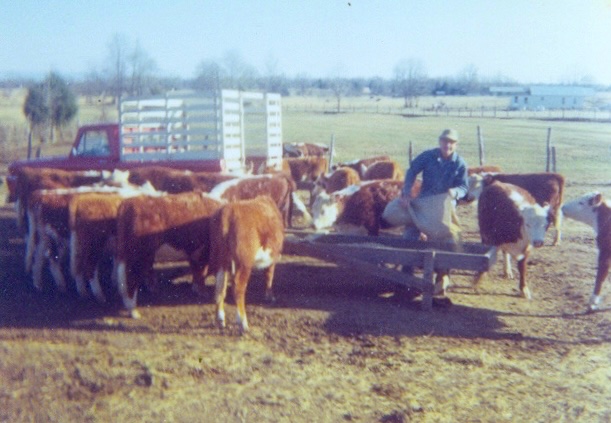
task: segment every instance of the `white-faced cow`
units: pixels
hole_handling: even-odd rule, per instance
[[[320,175],[315,181],[315,185],[311,192],[310,201],[310,206],[312,206],[316,198],[320,193],[324,192],[328,194],[347,188],[348,186],[360,184],[361,180],[357,171],[349,167],[341,167],[327,174]]]
[[[589,304],[589,308],[592,312],[598,309],[601,301],[601,292],[603,283],[608,276],[611,263],[611,201],[604,199],[601,193],[593,192],[566,203],[562,209],[563,213],[568,217],[585,223],[593,227],[596,234],[596,240],[599,251],[598,258],[598,265],[594,289]]]
[[[233,279],[234,298],[237,308],[237,322],[242,332],[247,331],[248,327],[245,305],[245,297],[248,283],[253,269],[265,269],[266,299],[273,300],[272,286],[275,268],[280,256],[284,237],[282,217],[276,205],[269,197],[262,196],[251,200],[238,201],[224,205],[210,220],[210,257],[208,274],[216,275],[216,294],[217,320],[221,327],[225,326],[224,302],[229,276]]]
[[[285,227],[290,227],[294,201],[296,196],[293,195],[296,189],[294,181],[287,175],[282,172],[273,174],[249,176],[227,181],[217,185],[210,193],[210,197],[229,202],[249,199],[253,199],[259,196],[268,196],[275,202],[283,217]]]
[[[124,305],[135,319],[140,316],[136,309],[138,289],[141,284],[154,280],[153,265],[156,252],[162,245],[166,244],[186,254],[193,274],[193,282],[199,284],[208,261],[209,233],[209,218],[222,206],[220,202],[203,193],[189,192],[158,197],[142,196],[124,200],[119,207],[117,219],[117,244],[116,253],[117,283]]]
[[[542,206],[549,205],[549,222],[555,227],[556,233],[554,238],[553,245],[557,245],[561,239],[561,231],[562,215],[561,208],[565,181],[562,175],[555,173],[539,173],[517,174],[492,173],[488,174],[474,174],[469,177],[469,191],[468,196],[471,200],[477,198],[485,185],[495,181],[516,185],[524,189],[530,193],[538,204]]]
[[[238,177],[232,174],[212,172],[193,172],[186,170],[179,170],[156,166],[146,166],[130,170],[129,177],[129,182],[136,185],[141,185],[148,181],[151,183],[156,190],[166,192],[172,194],[193,191],[209,192],[217,185],[228,180]]]
[[[505,269],[506,277],[512,278],[508,255],[514,257],[518,262],[518,267],[520,275],[519,288],[522,295],[530,300],[531,294],[526,281],[526,267],[528,257],[533,247],[537,248],[543,245],[546,230],[549,224],[548,219],[548,212],[549,206],[541,207],[530,193],[524,189],[515,185],[495,181],[485,186],[479,198],[478,209],[478,219],[482,243],[498,247],[506,254]],[[479,281],[484,274],[480,274]]]
[[[378,235],[380,228],[390,227],[382,218],[382,214],[387,204],[392,200],[400,196],[403,182],[394,180],[366,181],[359,185],[352,185],[344,189],[331,194],[321,193],[316,199],[313,206],[313,225],[318,230],[333,227],[343,232],[365,232],[370,235]]]

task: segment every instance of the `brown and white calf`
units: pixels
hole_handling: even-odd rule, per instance
[[[609,269],[611,265],[611,201],[604,199],[602,194],[598,192],[593,192],[568,202],[562,207],[562,212],[568,217],[585,223],[593,227],[596,234],[596,240],[599,251],[598,256],[598,265],[594,289],[589,302],[589,310],[594,311],[600,307],[602,286],[609,273]]]
[[[103,264],[114,257],[116,251],[117,219],[119,207],[123,200],[141,195],[163,196],[164,192],[155,191],[150,184],[146,183],[141,187],[131,189],[127,188],[112,192],[93,192],[80,194],[72,197],[69,203],[70,253],[70,266],[71,274],[76,284],[77,292],[83,297],[87,296],[87,285],[89,285],[96,299],[103,304],[106,300],[100,278]]]
[[[387,155],[381,155],[361,159],[357,159],[347,162],[339,163],[333,167],[334,170],[343,167],[349,167],[357,171],[361,179],[364,179],[365,174],[368,168],[375,163],[381,161],[389,161],[392,159]]]
[[[352,185],[344,189],[331,194],[321,193],[316,199],[313,206],[313,226],[318,230],[334,227],[342,232],[360,233],[364,231],[370,235],[378,235],[381,228],[390,227],[382,218],[382,214],[387,204],[392,200],[400,196],[403,182],[394,180],[363,181],[360,185]]]
[[[314,182],[318,177],[326,172],[328,168],[328,161],[326,157],[318,157],[315,156],[311,157],[289,158],[283,159],[287,166],[293,179],[296,183],[305,182]]]
[[[251,200],[243,200],[224,205],[210,220],[210,257],[208,273],[216,276],[216,295],[217,321],[221,327],[225,327],[224,301],[229,279],[233,279],[233,289],[237,310],[237,322],[242,332],[249,329],[245,306],[246,289],[253,269],[265,269],[266,299],[273,300],[272,284],[276,265],[280,257],[284,238],[284,230],[282,217],[275,203],[268,197],[261,196]]]
[[[313,143],[305,143],[283,143],[283,157],[301,157],[316,156],[321,157],[325,155],[329,152],[329,147],[323,144]]]
[[[314,187],[311,192],[310,199],[310,206],[312,206],[317,196],[323,192],[330,194],[348,187],[349,186],[359,184],[361,180],[358,172],[350,167],[340,167],[329,173],[321,175],[316,179]]]
[[[469,177],[469,190],[468,197],[475,200],[485,185],[495,181],[516,185],[528,191],[534,198],[538,204],[542,206],[549,205],[549,221],[555,228],[555,234],[553,245],[557,245],[561,239],[561,232],[562,214],[561,207],[563,200],[563,196],[565,180],[562,175],[555,173],[538,173],[516,174],[492,173],[483,175],[474,174]]]
[[[146,167],[137,168],[130,170],[128,179],[130,183],[137,185],[142,185],[149,181],[157,191],[162,191],[172,194],[184,192],[195,191],[209,192],[217,185],[225,181],[238,177],[232,174],[211,172],[193,172],[186,170],[180,170],[156,166],[144,166]]]
[[[379,161],[374,163],[367,168],[363,176],[363,180],[393,179],[398,180],[403,180],[404,176],[404,172],[401,170],[400,166],[396,161],[392,160],[386,161]]]
[[[155,197],[151,196],[133,197],[122,201],[117,214],[117,244],[115,256],[118,288],[125,306],[134,318],[140,317],[136,309],[138,289],[140,285],[154,280],[153,266],[156,252],[162,245],[166,244],[186,254],[193,274],[193,282],[199,284],[208,261],[209,233],[209,218],[221,207],[221,202],[210,197],[206,194],[194,192]]]
[[[519,186],[496,181],[484,187],[479,197],[478,208],[478,219],[482,244],[499,247],[505,254],[505,276],[511,278],[509,255],[518,261],[519,277],[519,288],[522,296],[529,299],[532,297],[526,281],[526,267],[528,257],[533,247],[537,248],[543,245],[546,230],[549,224],[548,219],[548,212],[549,206],[541,207],[530,193]],[[484,275],[480,274],[478,280]]]
[[[210,193],[210,197],[223,201],[231,202],[240,200],[253,199],[259,196],[268,196],[273,200],[282,214],[285,227],[290,227],[293,208],[296,196],[294,195],[296,188],[294,181],[284,173],[280,172],[275,174],[257,175],[238,178],[224,182],[216,186]]]
[[[44,189],[54,189],[76,187],[95,184],[100,182],[108,176],[107,172],[95,171],[68,171],[56,169],[44,168],[33,168],[25,167],[20,169],[17,175],[14,188],[10,193],[8,200],[15,203],[17,219],[17,226],[23,232],[27,232],[26,214],[28,207],[30,197],[34,191]]]

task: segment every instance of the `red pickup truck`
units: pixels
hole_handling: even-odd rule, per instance
[[[7,180],[9,192],[13,192],[18,171],[24,167],[52,168],[66,170],[126,170],[151,165],[196,171],[220,172],[225,171],[243,171],[245,165],[258,166],[263,162],[280,169],[282,157],[281,112],[279,94],[250,93],[232,90],[223,90],[214,97],[189,94],[168,94],[156,97],[127,99],[121,102],[119,108],[119,123],[86,125],[79,128],[68,156],[15,161],[9,165]]]

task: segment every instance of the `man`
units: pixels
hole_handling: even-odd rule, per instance
[[[456,201],[466,196],[468,190],[467,171],[467,165],[463,158],[459,156],[456,150],[459,139],[458,131],[452,129],[445,129],[439,137],[439,148],[424,151],[414,159],[406,173],[402,192],[401,203],[406,207],[412,199],[410,193],[417,176],[422,172],[422,186],[419,197],[425,197],[448,193]],[[404,238],[417,241],[421,232],[413,225],[405,228]]]

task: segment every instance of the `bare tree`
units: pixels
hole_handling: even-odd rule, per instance
[[[216,62],[212,60],[204,60],[199,64],[194,82],[194,88],[205,91],[217,91],[222,88],[223,70],[221,66]]]
[[[251,65],[245,62],[240,53],[236,50],[232,50],[225,53],[222,62],[224,66],[226,78],[227,78],[226,86],[230,88],[234,88],[242,90],[252,88],[257,75],[256,69]]]
[[[128,46],[127,38],[121,34],[115,34],[108,45],[108,61],[110,68],[108,69],[110,90],[114,98],[115,103],[119,102],[122,95],[125,92],[127,76],[127,68]]]
[[[141,96],[148,90],[150,91],[155,72],[157,68],[156,62],[150,56],[141,46],[138,41],[128,57],[127,61],[130,72],[129,91],[131,95]]]
[[[474,64],[470,64],[466,66],[459,72],[457,80],[461,93],[464,94],[476,93],[479,92],[480,85],[479,81],[478,68]]]
[[[418,97],[425,92],[427,75],[424,66],[420,60],[411,58],[400,61],[394,68],[395,86],[395,91],[404,98],[404,107],[416,107],[418,102]]]

